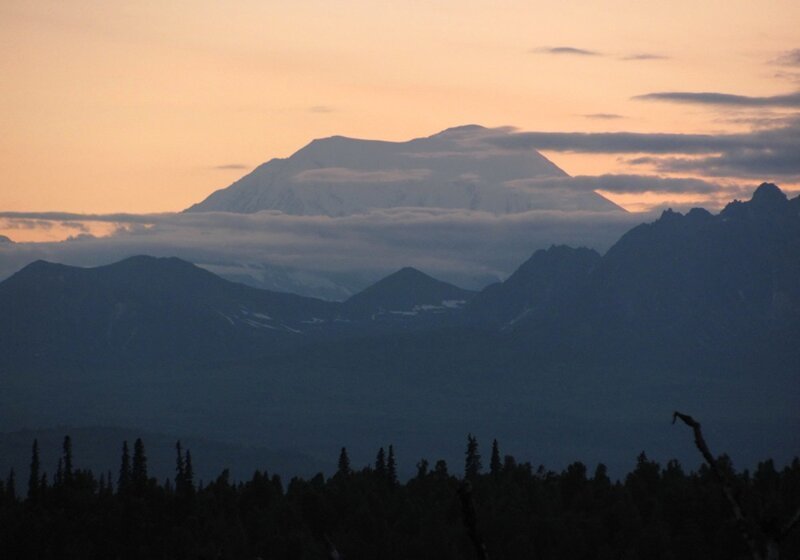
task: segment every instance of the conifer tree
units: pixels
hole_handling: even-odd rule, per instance
[[[349,457],[346,448],[342,446],[338,462],[337,473],[341,476],[347,476],[351,473],[351,469]]]
[[[416,478],[419,479],[423,479],[428,474],[429,464],[427,460],[423,458],[416,465],[417,469],[417,473]]]
[[[502,463],[500,457],[499,447],[498,443],[496,439],[493,439],[492,450],[490,462],[490,471],[491,475],[495,477],[499,475],[502,469]]]
[[[72,446],[70,436],[68,435],[64,437],[63,446],[63,466],[62,480],[65,486],[71,485],[73,478]]]
[[[144,446],[141,438],[137,438],[134,444],[134,452],[132,460],[131,477],[131,482],[133,486],[137,491],[141,491],[145,489],[148,480],[147,463]]]
[[[32,447],[32,456],[30,466],[30,475],[28,485],[28,495],[27,493],[28,500],[34,502],[38,500],[40,485],[40,462],[38,444],[38,440],[34,439]]]
[[[176,443],[176,465],[175,486],[176,490],[180,492],[184,482],[185,474],[185,463],[180,441],[179,439]]]
[[[381,447],[378,452],[376,457],[375,468],[375,472],[381,476],[385,476],[386,472],[386,465],[385,452],[383,447]]]
[[[390,443],[389,447],[387,463],[387,477],[388,481],[392,484],[397,484],[397,476],[396,461],[393,447]]]
[[[478,445],[476,437],[472,436],[472,434],[468,434],[468,443],[465,455],[465,471],[464,475],[466,479],[470,480],[477,477],[482,469],[481,457],[478,451]]]
[[[124,493],[130,488],[131,478],[131,468],[129,451],[127,441],[124,441],[122,450],[121,463],[118,480],[118,493]]]
[[[184,474],[183,481],[185,490],[190,494],[194,492],[193,478],[194,478],[193,470],[191,453],[188,448],[185,455]]]

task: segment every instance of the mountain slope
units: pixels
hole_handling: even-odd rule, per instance
[[[624,353],[638,348],[642,353],[654,350],[691,354],[726,353],[765,344],[788,344],[800,340],[800,196],[790,201],[775,185],[764,183],[755,191],[750,201],[730,203],[718,216],[701,209],[694,209],[685,215],[667,210],[655,223],[638,225],[627,233],[587,272],[584,289],[574,294],[576,306],[557,308],[562,339],[574,339],[575,344],[615,347]],[[517,324],[519,330],[534,330],[537,326],[537,317],[531,317]]]
[[[287,159],[272,159],[226,188],[216,191],[203,201],[190,207],[187,212],[219,211],[245,213],[272,210],[295,215],[345,216],[380,209],[411,207],[478,210],[501,214],[524,212],[532,209],[622,211],[619,207],[594,192],[578,192],[555,189],[540,189],[513,183],[522,180],[547,177],[567,177],[564,172],[536,151],[502,151],[481,143],[481,137],[506,133],[500,130],[469,125],[449,129],[429,137],[402,142],[369,141],[338,136],[313,141]]]
[[[353,317],[362,319],[384,315],[391,315],[411,317],[427,313],[445,313],[450,310],[459,308],[474,296],[475,293],[435,279],[411,267],[406,267],[383,279],[348,299],[343,306],[346,312]]]
[[[584,248],[575,249],[565,246],[553,246],[546,250],[539,250],[516,270],[506,281],[488,286],[472,300],[466,310],[468,320],[473,324],[493,325],[497,327],[509,326],[516,322],[524,320],[527,315],[535,316],[537,321],[542,321],[545,316],[575,312],[573,308],[581,294],[586,290],[591,271],[602,258],[596,251]]]
[[[133,257],[111,265],[88,269],[36,261],[0,284],[0,315],[11,319],[0,324],[0,349],[4,360],[74,360],[80,362],[117,362],[146,363],[176,359],[225,358],[246,349],[251,352],[298,337],[312,320],[331,317],[337,306],[328,302],[256,289],[226,281],[187,262],[174,258]]]

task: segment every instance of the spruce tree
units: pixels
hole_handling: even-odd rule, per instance
[[[138,491],[142,491],[146,488],[148,479],[147,462],[144,446],[141,438],[137,438],[134,444],[134,452],[132,460],[131,477],[132,486]]]
[[[28,492],[27,496],[29,501],[36,502],[38,499],[40,487],[40,462],[38,444],[38,440],[34,439],[32,447],[32,456],[30,466],[30,475],[28,485]]]
[[[478,445],[476,437],[472,436],[472,434],[468,434],[468,443],[465,455],[465,471],[464,475],[466,479],[470,480],[477,477],[482,469],[481,457],[478,451]]]
[[[342,447],[338,461],[337,474],[341,476],[347,476],[351,473],[351,469],[349,457],[346,448]]]
[[[191,453],[188,448],[185,455],[184,474],[183,480],[185,490],[188,494],[192,494],[194,492],[193,479],[194,477],[193,470]]]
[[[64,485],[69,486],[71,485],[73,478],[72,446],[70,436],[68,435],[64,437],[63,446],[63,467],[62,478]]]
[[[500,457],[499,447],[498,443],[496,439],[493,439],[492,450],[490,464],[490,471],[491,475],[495,477],[499,475],[502,469],[502,463]]]
[[[184,483],[185,473],[185,463],[180,441],[178,440],[176,443],[176,466],[175,485],[176,491],[180,492],[182,488]]]
[[[127,441],[124,441],[122,450],[121,463],[119,474],[117,487],[119,493],[123,493],[129,490],[131,481],[131,468],[129,451]]]
[[[387,477],[388,481],[392,484],[397,484],[397,478],[396,461],[394,452],[393,445],[389,445],[389,449],[387,463]]]
[[[378,452],[376,457],[375,468],[375,472],[380,475],[384,476],[386,472],[386,465],[385,452],[383,447],[381,447]]]

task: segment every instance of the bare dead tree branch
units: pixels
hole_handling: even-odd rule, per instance
[[[693,429],[695,444],[710,468],[713,474],[721,483],[724,495],[735,517],[738,529],[746,542],[754,560],[764,560],[764,555],[749,528],[749,523],[735,494],[729,479],[719,467],[718,463],[708,448],[703,436],[700,423],[688,415],[675,411],[673,415],[673,424],[679,419]]]

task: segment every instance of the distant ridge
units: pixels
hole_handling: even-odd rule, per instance
[[[425,310],[456,308],[464,306],[476,293],[438,280],[412,267],[405,267],[381,280],[345,301],[345,309],[353,316],[363,318],[378,314],[397,313],[413,314]]]
[[[403,142],[374,141],[335,136],[315,140],[286,159],[274,159],[260,166],[228,187],[215,192],[201,202],[189,207],[186,212],[218,211],[244,213],[272,210],[294,215],[346,216],[381,209],[413,207],[473,210],[507,214],[538,210],[623,211],[620,207],[594,192],[577,192],[551,188],[539,189],[513,183],[528,179],[567,177],[566,173],[535,150],[503,151],[480,142],[485,136],[508,133],[501,129],[489,129],[476,124],[447,129],[431,136]]]

